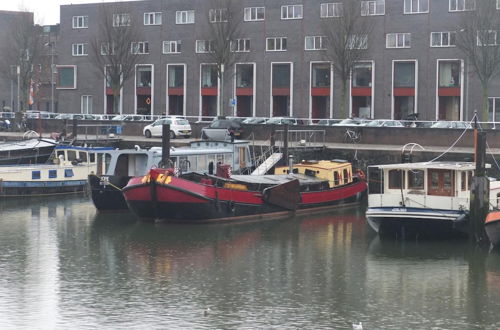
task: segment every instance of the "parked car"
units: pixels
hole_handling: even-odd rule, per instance
[[[45,111],[33,110],[26,110],[25,113],[25,118],[28,119],[51,119],[56,118],[57,114],[55,113]]]
[[[300,121],[298,119],[289,117],[272,117],[266,121],[266,124],[270,124],[283,125],[287,124],[290,125],[299,125],[300,123]]]
[[[246,124],[262,124],[266,122],[267,118],[261,117],[256,117],[252,118],[247,118],[241,123]]]
[[[330,126],[339,122],[338,120],[334,119],[320,119],[315,123],[313,123],[313,125],[324,126]]]
[[[112,120],[127,121],[143,121],[147,120],[146,116],[142,115],[139,115],[130,114],[126,115],[117,115],[112,118]]]
[[[466,122],[456,121],[440,121],[436,122],[429,127],[434,128],[442,128],[461,129],[470,129],[472,128],[470,124],[471,123]]]
[[[366,124],[371,121],[367,119],[354,117],[355,118],[348,118],[344,119],[337,123],[332,124],[332,126],[358,126]]]
[[[370,127],[404,127],[404,126],[400,121],[394,120],[373,120],[369,122],[363,125],[363,126]]]
[[[240,123],[234,120],[230,119],[216,119],[207,127],[203,127],[201,135],[202,139],[217,140],[223,141],[228,139],[232,136],[237,137],[241,137],[243,131]]]
[[[59,114],[57,115],[56,115],[55,119],[64,119],[71,120],[75,119],[80,120],[93,120],[95,119],[94,115],[88,114]]]
[[[174,116],[169,117],[161,118],[155,121],[151,124],[147,125],[143,128],[143,133],[146,138],[157,137],[162,137],[163,127],[161,127],[165,124],[170,124],[170,138],[173,139],[179,136],[182,136],[188,138],[191,136],[192,132],[191,126],[189,122],[185,118]]]

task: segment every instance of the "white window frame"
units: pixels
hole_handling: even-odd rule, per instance
[[[172,40],[170,41],[163,41],[163,43],[162,50],[163,54],[180,54],[182,50],[182,41],[180,40]]]
[[[497,46],[498,44],[497,35],[497,31],[495,30],[490,30],[486,31],[477,31],[477,45],[478,47],[489,46]],[[494,43],[491,43],[483,44],[480,37],[480,33],[484,33],[486,32],[493,35]]]
[[[500,10],[500,0],[496,0],[496,9],[499,10]]]
[[[430,47],[436,48],[449,47],[456,47],[456,31],[445,31],[441,32],[431,32],[430,37]],[[439,45],[433,45],[433,35],[439,35],[440,43]],[[448,44],[443,44],[444,35],[448,35]],[[451,40],[453,34],[455,39],[455,44],[451,44]]]
[[[184,11],[176,11],[176,24],[194,24],[195,22],[195,11],[193,10],[186,10]]]
[[[150,67],[151,69],[151,82],[149,88],[150,86],[151,94],[151,115],[154,115],[154,105],[155,93],[154,95],[155,87],[154,89],[155,84],[154,75],[154,64],[137,64],[135,65],[134,74],[134,91],[136,91],[139,86],[137,84],[138,67]],[[137,93],[134,93],[134,114],[137,114],[138,107],[137,106],[137,100],[138,96]]]
[[[144,13],[144,25],[161,25],[162,23],[162,12],[146,12],[148,13]]]
[[[375,61],[371,60],[362,61],[364,60],[360,61],[356,61],[353,66],[351,70],[351,79],[349,82],[349,116],[353,117],[352,116],[352,108],[353,104],[352,99],[353,97],[352,92],[352,88],[353,81],[352,83],[354,73],[353,70],[355,65],[358,64],[369,63],[371,67],[372,72],[371,81],[371,92],[370,113],[370,118],[374,118],[375,90]]]
[[[343,13],[343,3],[339,2],[335,3],[321,3],[320,8],[320,18],[321,18],[342,17]]]
[[[88,54],[88,43],[76,43],[72,44],[72,56],[87,56]]]
[[[227,8],[219,8],[217,9],[210,9],[209,12],[209,21],[212,23],[216,23],[225,22],[229,21],[227,19],[228,15]]]
[[[464,84],[465,86],[464,79],[464,59],[450,58],[448,59],[444,58],[436,59],[436,69],[435,92],[435,117],[437,121],[439,117],[439,92],[438,94],[439,88],[439,71],[441,62],[450,62],[455,61],[460,63],[460,78],[459,76],[460,82],[460,111],[458,120],[462,121],[464,117],[464,113],[467,111],[464,107]]]
[[[268,52],[283,51],[287,51],[287,37],[269,37],[267,38],[266,39],[266,51]],[[274,40],[274,49],[270,49],[269,46],[269,42],[270,40]],[[279,47],[276,46],[279,44]],[[284,44],[285,44],[284,48],[283,45]]]
[[[385,15],[385,0],[372,0],[368,1],[361,1],[361,16],[374,16]],[[383,11],[379,11],[379,7],[383,7]]]
[[[212,53],[214,52],[213,47],[213,41],[211,40],[196,40],[196,53]]]
[[[75,65],[56,65],[56,70],[58,75],[59,75],[60,69],[63,68],[73,68],[73,77],[74,85],[70,87],[61,87],[59,84],[60,79],[58,78],[55,85],[56,87],[56,89],[66,90],[75,89],[77,88],[77,66]]]
[[[92,114],[93,112],[93,99],[92,95],[82,95],[81,98],[81,113],[84,114]],[[86,99],[86,108],[84,108],[84,105]]]
[[[417,1],[416,8],[413,7],[414,1],[413,3],[414,0],[404,0],[404,14],[416,14],[429,13],[430,7],[430,5],[429,0],[416,0]],[[423,3],[427,3],[427,10],[421,10],[421,4]],[[409,6],[411,8],[408,8],[408,4]]]
[[[265,19],[265,7],[248,7],[244,8],[244,21],[248,22],[255,21],[264,21]],[[259,14],[263,14],[261,18],[259,18]]]
[[[361,35],[355,34],[347,37],[348,39],[347,45],[348,49],[368,49],[368,35]]]
[[[476,0],[449,0],[449,12],[473,11],[475,10],[476,4]]]
[[[303,5],[284,5],[282,6],[281,7],[281,19],[284,20],[302,19],[303,17]]]
[[[409,59],[407,60],[393,60],[392,63],[392,91],[394,91],[395,86],[395,69],[396,63],[408,63],[412,62],[415,63],[415,69],[414,73],[415,79],[415,83],[414,90],[415,88],[414,103],[414,113],[418,113],[418,87],[419,83],[418,78],[419,80],[418,73],[418,60],[414,59]],[[395,109],[395,97],[396,96],[392,95],[391,100],[391,119],[394,119]]]
[[[311,89],[312,91],[313,70],[314,64],[325,64],[325,63],[330,65],[330,93],[328,97],[329,99],[329,117],[327,118],[333,118],[333,107],[334,103],[333,101],[333,97],[334,89],[333,91],[334,83],[334,72],[332,62],[328,61],[311,61],[309,67],[309,94],[308,92],[309,100],[309,119],[312,119],[312,96]]]
[[[407,48],[411,48],[411,33],[387,33],[386,36],[386,48],[389,49]],[[391,38],[394,38],[394,46],[390,46],[389,42]],[[407,42],[408,40],[408,45],[406,44]],[[399,42],[402,41],[402,44]]]
[[[269,93],[270,97],[269,108],[269,118],[273,118],[273,106],[274,108],[273,99],[273,92],[272,94],[273,86],[273,72],[274,64],[289,64],[290,66],[290,82],[289,86],[290,92],[290,102],[289,104],[290,108],[290,112],[289,116],[293,117],[294,109],[293,107],[294,103],[294,64],[293,62],[271,62],[270,78],[270,86]]]
[[[326,41],[326,37],[324,36],[306,36],[305,39],[304,51],[310,51],[325,50],[326,48],[326,44],[325,46]],[[312,41],[312,48],[308,48],[308,41]]]
[[[134,54],[149,54],[149,42],[147,41],[140,41],[138,42],[131,42],[131,53]]]
[[[130,26],[131,22],[129,13],[121,13],[117,14],[113,14],[113,25],[114,27],[125,26]]]
[[[183,68],[184,81],[183,90],[183,116],[186,116],[186,112],[187,86],[186,82],[187,80],[187,65],[184,63],[170,63],[166,65],[166,80],[165,80],[167,85],[166,102],[165,101],[166,107],[165,112],[167,116],[170,115],[169,110],[169,93],[168,95],[169,78],[168,73],[169,75],[169,67],[172,66],[182,66]]]
[[[115,53],[115,44],[113,43],[111,43],[111,47],[109,42],[102,42],[100,46],[100,54],[103,56],[114,55]],[[111,52],[110,49],[110,47],[111,48]]]
[[[235,75],[234,73],[233,84],[233,95],[236,95],[237,78],[237,69],[238,65],[252,65],[253,69],[253,84],[252,91],[253,89],[252,95],[254,102],[252,102],[252,116],[255,117],[256,115],[256,106],[257,102],[255,102],[256,91],[256,85],[257,85],[255,80],[256,76],[256,63],[254,62],[237,62],[239,63],[235,63],[234,69]],[[238,102],[234,108],[234,114],[236,114],[238,109]]]
[[[248,38],[243,38],[239,39],[231,40],[230,45],[230,51],[233,52],[250,52],[250,39]]]
[[[73,16],[72,19],[72,28],[75,29],[79,29],[88,28],[88,16],[86,15],[84,16]]]

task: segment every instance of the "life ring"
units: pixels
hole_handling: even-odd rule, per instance
[[[361,180],[365,180],[366,178],[366,177],[365,173],[361,170],[357,170],[357,175]]]
[[[151,103],[151,99],[152,98],[148,97],[145,102],[146,102],[147,105],[150,105]]]

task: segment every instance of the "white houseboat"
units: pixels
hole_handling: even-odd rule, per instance
[[[411,236],[465,235],[468,228],[470,200],[470,187],[475,168],[475,163],[467,162],[422,162],[418,163],[408,163],[381,165],[369,167],[369,184],[368,209],[366,213],[367,221],[376,232],[382,235]],[[500,194],[500,181],[490,181],[490,207],[498,207],[497,199]],[[491,166],[487,164],[487,169]]]

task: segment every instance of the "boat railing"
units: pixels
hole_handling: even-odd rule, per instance
[[[288,148],[321,148],[325,146],[326,130],[288,130]],[[285,130],[276,130],[276,141],[275,145],[279,147],[284,147],[285,139]]]
[[[415,194],[406,192],[400,193],[390,193],[386,192],[382,194],[369,194],[368,199],[369,205],[373,207],[389,207],[400,208],[404,207],[433,209],[452,210],[468,210],[470,201],[469,197],[455,196],[439,196],[420,194]]]
[[[40,136],[36,131],[32,130],[27,130],[29,131],[24,132],[23,137],[23,139],[26,139],[39,138]]]

